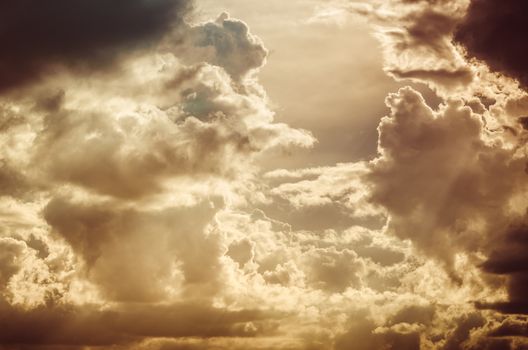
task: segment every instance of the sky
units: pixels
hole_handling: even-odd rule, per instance
[[[528,350],[528,76],[526,29],[528,2],[519,0],[48,0],[9,0],[0,3],[0,350]]]

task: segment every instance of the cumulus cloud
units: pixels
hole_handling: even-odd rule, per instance
[[[230,85],[230,78],[218,68],[206,65],[189,70],[173,61],[165,62],[158,62],[157,69],[163,69],[162,73],[156,70],[149,76],[147,72],[137,71],[131,80],[111,86],[92,86],[86,91],[78,89],[68,94],[61,109],[44,115],[42,132],[36,137],[33,157],[41,163],[42,172],[51,178],[76,184],[95,190],[100,193],[123,197],[135,197],[158,191],[163,188],[163,182],[169,178],[191,174],[198,176],[216,175],[231,178],[243,168],[247,168],[252,156],[268,148],[295,145],[306,148],[314,141],[309,133],[292,129],[283,124],[272,124],[273,114],[260,95],[239,93]],[[116,94],[106,99],[100,95],[97,107],[84,103],[85,99],[96,94],[96,88],[113,90]],[[138,79],[141,86],[150,86],[146,93],[123,92],[127,83],[135,83]],[[184,75],[181,85],[174,86],[174,81]],[[152,65],[156,61],[146,61]]]
[[[323,232],[294,231],[287,225],[281,224],[258,213],[249,216],[238,213],[222,213],[218,218],[235,246],[240,246],[240,237],[250,241],[252,256],[243,266],[237,264],[239,272],[229,285],[243,285],[242,289],[253,295],[244,297],[238,296],[237,303],[245,304],[254,298],[263,298],[261,303],[273,303],[288,311],[293,319],[292,323],[282,320],[279,329],[290,329],[289,335],[301,340],[305,343],[291,348],[302,349],[311,344],[323,349],[349,348],[353,345],[359,349],[374,349],[392,346],[396,349],[417,348],[456,348],[473,339],[472,330],[486,332],[484,311],[475,310],[470,300],[480,294],[484,296],[494,295],[492,290],[479,277],[479,270],[468,261],[461,264],[466,271],[463,290],[453,283],[442,267],[417,254],[410,244],[376,230],[369,230],[363,227],[355,227],[342,231],[327,230]]]
[[[207,22],[203,24],[192,27],[188,35],[193,47],[192,55],[201,57],[205,61],[222,67],[237,81],[243,78],[249,73],[261,67],[264,63],[268,53],[262,42],[258,37],[251,34],[247,25],[243,22],[239,20],[231,18],[228,13],[223,13],[213,22]]]
[[[491,73],[486,66],[468,61],[452,38],[460,23],[471,19],[474,3],[465,17],[468,1],[432,0],[375,1],[351,5],[340,1],[341,8],[369,18],[383,46],[386,72],[397,79],[425,82],[439,94],[440,105],[432,109],[419,92],[407,86],[387,96],[388,115],[379,122],[378,154],[375,159],[304,169],[259,169],[261,154],[312,146],[316,142],[310,132],[274,121],[275,111],[257,76],[269,52],[247,24],[224,13],[211,22],[187,23],[182,19],[190,10],[189,1],[133,1],[111,4],[59,1],[50,6],[24,1],[5,10],[6,28],[0,37],[11,49],[0,55],[0,73],[5,72],[0,103],[0,349],[122,349],[145,350],[196,349],[352,349],[522,349],[526,344],[526,283],[526,218],[528,186],[526,179],[526,97],[511,80]],[[29,28],[28,23],[40,23],[40,30]],[[19,43],[36,42],[32,48]]]
[[[429,257],[441,262],[452,280],[462,288],[468,287],[468,272],[459,265],[462,259],[475,269],[475,278],[496,292],[482,297],[501,301],[477,302],[478,309],[492,309],[507,313],[526,313],[525,292],[526,279],[523,258],[527,199],[525,118],[526,114],[525,94],[507,74],[523,84],[522,65],[518,61],[521,45],[516,44],[522,33],[519,27],[522,5],[489,1],[442,1],[401,0],[386,2],[335,2],[330,4],[367,18],[375,27],[375,31],[384,49],[384,70],[398,80],[408,80],[425,83],[437,92],[442,101],[438,107],[430,108],[420,93],[408,87],[388,96],[386,101],[391,113],[382,119],[379,126],[378,157],[369,163],[369,169],[359,177],[372,204],[385,209],[387,218],[386,232],[411,241],[414,247]],[[524,342],[520,333],[507,339],[497,337],[485,331],[486,325],[496,322],[496,313],[484,314],[474,309],[474,315],[460,322],[456,329],[446,333],[441,349],[522,348]],[[507,38],[506,50],[499,49],[501,35]],[[358,176],[349,176],[350,184],[358,181]],[[369,341],[365,346],[383,341],[378,338]],[[422,329],[420,346],[425,348]]]
[[[0,273],[0,286],[5,287],[5,286],[12,276],[18,272],[20,268],[20,264],[22,263],[22,254],[25,248],[24,244],[16,240],[9,238],[3,238],[0,242],[2,249],[2,253],[0,259],[1,260],[0,265],[2,269]]]
[[[379,125],[378,158],[370,162],[370,171],[364,175],[371,201],[386,208],[388,217],[386,230],[404,239],[409,239],[423,252],[443,262],[455,280],[466,272],[455,272],[456,260],[465,254],[487,274],[489,284],[500,289],[504,284],[488,274],[507,276],[509,296],[512,302],[495,304],[499,310],[522,311],[517,291],[522,284],[522,273],[513,272],[513,266],[522,270],[523,264],[516,255],[506,254],[507,250],[523,249],[523,243],[511,243],[510,231],[524,221],[526,206],[526,139],[523,120],[526,114],[525,93],[510,79],[492,72],[502,72],[522,81],[519,75],[507,68],[514,64],[498,46],[501,32],[515,43],[521,30],[512,31],[510,36],[504,33],[517,26],[518,4],[500,4],[490,1],[441,1],[402,0],[386,2],[335,2],[330,4],[366,18],[375,25],[375,32],[384,48],[385,70],[395,78],[427,83],[443,100],[438,108],[430,108],[419,93],[407,87],[386,98],[391,112]],[[497,24],[510,18],[512,22],[505,26]],[[514,346],[508,342],[499,346]],[[470,56],[480,58],[481,62],[474,60]],[[484,35],[476,34],[480,28]]]
[[[386,99],[392,113],[382,120],[379,127],[379,150],[382,156],[371,163],[372,171],[368,176],[372,184],[372,200],[388,208],[390,215],[389,229],[403,238],[412,237],[417,244],[434,255],[447,259],[459,244],[469,251],[482,249],[478,243],[488,235],[492,236],[491,230],[505,224],[511,214],[510,199],[515,195],[526,192],[525,158],[515,156],[515,150],[501,147],[501,143],[485,140],[482,121],[468,108],[457,102],[449,102],[437,112],[430,109],[419,93],[409,88],[403,88],[396,94],[391,95]]]
[[[274,122],[274,111],[254,74],[264,63],[268,51],[245,23],[222,15],[217,21],[193,25],[182,22],[190,7],[190,1],[126,1],[110,5],[99,2],[54,3],[50,6],[25,1],[2,12],[6,22],[1,41],[10,49],[0,56],[4,92],[0,99],[0,142],[3,150],[0,166],[1,251],[0,260],[1,346],[30,348],[140,346],[158,338],[250,338],[275,328],[273,307],[254,304],[235,307],[222,298],[228,288],[224,276],[244,266],[252,263],[252,246],[249,240],[227,241],[217,215],[233,203],[244,203],[258,169],[254,161],[262,152],[310,146],[315,142],[311,133]]]

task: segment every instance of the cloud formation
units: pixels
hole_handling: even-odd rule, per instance
[[[525,36],[525,14],[528,9],[526,2],[521,0],[504,2],[496,0],[473,0],[462,23],[458,27],[454,38],[465,47],[469,56],[483,61],[493,70],[510,76],[516,79],[526,88],[528,83],[526,60],[522,58],[528,53],[524,44]]]
[[[182,23],[183,18],[190,8],[192,2],[185,0],[167,0],[151,1],[141,0],[108,2],[99,0],[91,1],[83,0],[46,2],[29,0],[4,2],[0,7],[2,27],[0,34],[0,42],[2,46],[2,53],[0,57],[0,75],[1,79],[0,90],[5,90],[39,78],[48,71],[63,65],[81,71],[91,71],[104,68],[118,60],[123,51],[150,45],[173,27]]]
[[[386,72],[400,82],[423,83],[436,92],[439,103],[434,106],[416,88],[404,87],[386,97],[387,115],[379,121],[378,154],[374,159],[299,169],[269,169],[260,163],[264,156],[312,147],[316,141],[310,132],[275,121],[275,110],[257,76],[268,59],[268,50],[247,24],[224,13],[214,20],[195,23],[184,21],[192,6],[188,1],[119,1],[115,3],[60,1],[48,6],[30,1],[5,6],[5,30],[0,32],[0,40],[13,49],[0,54],[0,73],[5,72],[0,98],[0,349],[97,349],[168,350],[172,349],[369,350],[468,350],[525,349],[527,345],[527,212],[528,208],[526,94],[513,80],[491,71],[496,70],[518,77],[509,67],[493,67],[493,58],[482,58],[488,65],[467,58],[461,49],[458,30],[472,31],[474,11],[482,4],[460,0],[403,0],[339,3],[340,8],[368,19],[382,45]],[[40,30],[29,28],[28,23],[40,23]]]
[[[456,260],[462,255],[468,256],[482,271],[493,287],[501,284],[493,275],[505,276],[510,301],[484,304],[509,313],[525,313],[522,297],[525,282],[523,262],[515,252],[525,250],[523,225],[527,205],[526,142],[523,124],[525,92],[508,76],[518,79],[523,84],[522,67],[514,62],[518,57],[508,47],[522,48],[514,43],[522,31],[519,27],[522,4],[475,1],[395,1],[388,3],[374,2],[372,6],[348,5],[350,10],[365,16],[379,25],[378,34],[385,49],[386,70],[398,79],[405,78],[425,82],[444,99],[438,108],[430,108],[419,93],[410,88],[404,88],[388,97],[386,102],[391,111],[379,124],[379,157],[371,162],[371,172],[365,176],[371,184],[371,200],[385,208],[388,215],[387,231],[410,240],[427,255],[443,261],[453,279],[459,282],[461,273],[456,271]],[[501,40],[505,40],[505,51],[499,48]],[[459,100],[447,91],[457,92]]]
[[[384,70],[391,76],[398,80],[405,80],[427,84],[439,94],[446,95],[453,92],[462,93],[473,81],[475,77],[472,69],[464,59],[452,40],[453,33],[459,24],[467,6],[467,0],[434,1],[418,0],[404,1],[372,1],[365,3],[352,1],[348,2],[337,2],[337,6],[342,6],[351,13],[364,17],[377,26],[376,34],[383,48],[385,61]]]
[[[459,102],[449,102],[436,112],[429,108],[420,94],[409,88],[403,88],[396,94],[391,95],[386,99],[392,113],[380,122],[379,150],[382,156],[372,162],[372,171],[368,176],[373,183],[372,200],[388,209],[391,214],[389,229],[403,238],[410,237],[431,254],[447,259],[457,245],[468,251],[481,249],[478,244],[492,231],[509,220],[511,215],[510,198],[526,191],[525,158],[515,156],[515,150],[502,148],[501,143],[487,140],[482,122],[469,107],[465,107]]]
[[[194,26],[190,31],[189,35],[196,55],[202,56],[202,60],[222,67],[236,82],[243,78],[250,72],[259,68],[263,65],[268,53],[259,38],[251,34],[247,25],[242,21],[230,18],[229,13],[223,13],[213,22],[208,22],[198,26]]]

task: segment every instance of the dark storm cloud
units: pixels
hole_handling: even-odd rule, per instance
[[[526,38],[528,31],[526,24],[526,15],[528,11],[528,2],[524,0],[473,0],[470,6],[466,17],[456,32],[455,39],[466,47],[469,55],[486,62],[492,70],[498,71],[518,79],[524,87],[528,87],[528,62],[526,58],[528,51],[526,44]]]
[[[518,120],[519,122],[525,130],[528,130],[528,116],[523,116],[525,117],[520,117]]]
[[[123,50],[139,47],[159,37],[182,19],[190,6],[190,0],[58,0],[51,1],[33,0],[7,0],[0,3],[0,91],[38,79],[50,66],[61,65],[90,71],[107,66],[114,61]]]
[[[488,260],[483,264],[482,268],[489,273],[507,276],[509,280],[508,285],[509,301],[485,306],[496,309],[505,313],[519,313],[528,314],[528,256],[525,254],[528,249],[528,219],[523,223],[512,225],[504,235],[505,239],[491,254]]]
[[[120,307],[104,310],[99,310],[90,306],[80,307],[42,307],[28,311],[12,306],[0,300],[0,344],[16,346],[26,349],[40,348],[45,345],[78,347],[85,346],[107,346],[133,344],[146,338],[215,337],[251,337],[260,332],[256,326],[252,328],[244,327],[249,322],[259,324],[275,316],[271,313],[254,310],[230,311],[202,305],[186,304],[162,306],[143,305]]]
[[[497,337],[528,337],[528,322],[524,319],[508,319],[490,332],[490,336]]]

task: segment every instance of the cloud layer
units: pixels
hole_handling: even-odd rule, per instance
[[[528,265],[525,252],[528,247],[527,102],[523,71],[510,46],[501,53],[494,44],[520,21],[515,14],[491,1],[405,0],[330,3],[342,17],[344,12],[368,19],[385,55],[384,71],[404,85],[386,98],[387,115],[379,120],[377,157],[358,162],[297,169],[263,169],[262,158],[316,145],[312,133],[274,121],[275,111],[257,77],[270,53],[246,23],[225,13],[203,23],[192,23],[192,4],[186,1],[136,0],[111,3],[96,1],[25,1],[0,6],[0,41],[6,49],[0,53],[0,239],[0,349],[121,349],[144,350],[198,349],[380,350],[525,349],[528,345]],[[434,107],[415,86],[440,101]],[[497,24],[511,17],[511,28]],[[476,38],[484,22],[488,31]]]

